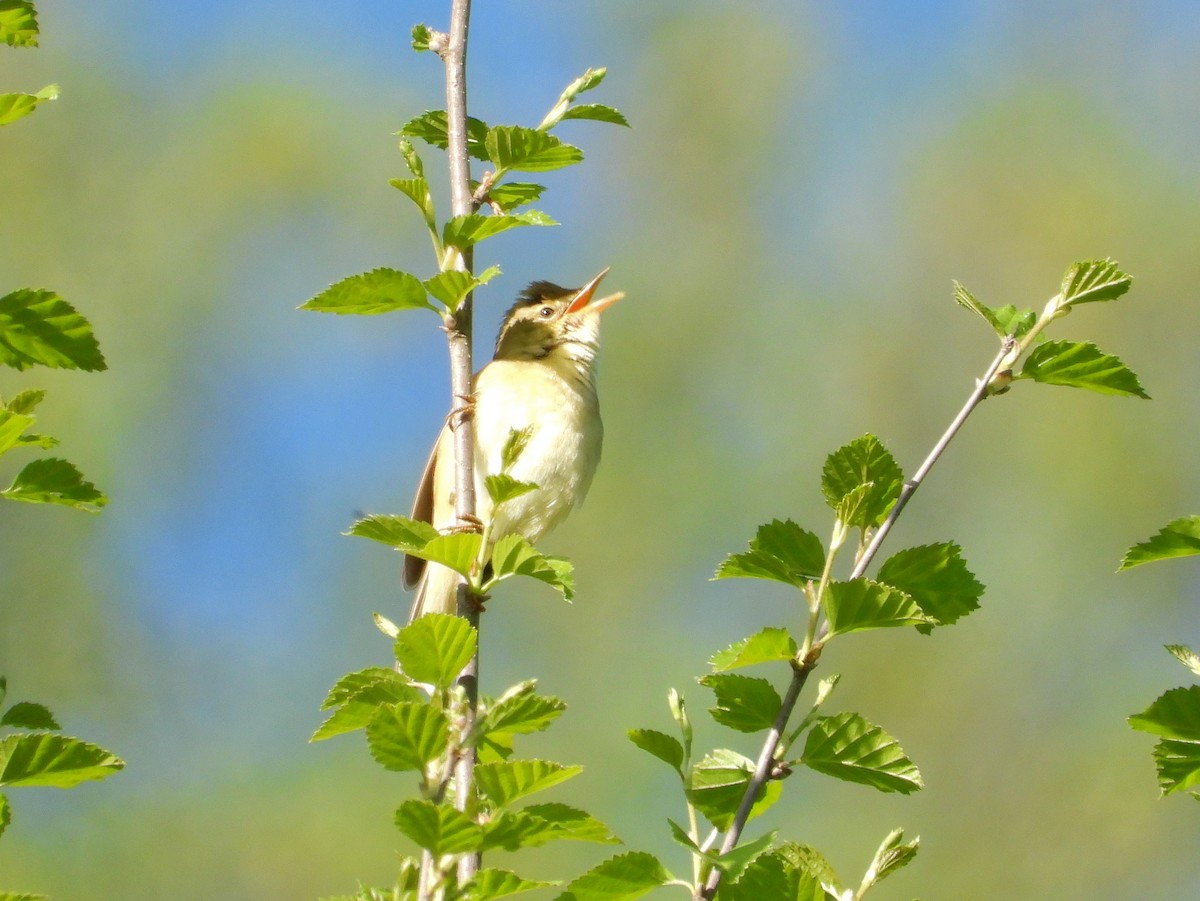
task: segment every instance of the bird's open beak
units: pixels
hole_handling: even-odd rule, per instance
[[[592,299],[601,281],[609,272],[609,268],[605,268],[576,293],[567,309],[567,313],[577,313],[585,310],[590,313],[599,313],[606,309],[625,296],[623,292],[619,292],[597,299]]]

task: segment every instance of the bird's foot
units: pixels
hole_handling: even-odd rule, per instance
[[[483,530],[483,522],[479,517],[472,515],[468,515],[458,517],[458,523],[442,531],[448,534],[460,534],[481,533]]]
[[[461,425],[471,421],[474,417],[476,401],[474,394],[463,395],[459,394],[454,396],[457,403],[448,414],[447,421],[451,429],[456,429]]]

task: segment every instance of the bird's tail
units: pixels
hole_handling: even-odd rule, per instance
[[[416,594],[409,620],[410,623],[421,616],[430,613],[444,613],[453,614],[457,612],[457,593],[458,573],[438,564],[428,563],[417,587]]]

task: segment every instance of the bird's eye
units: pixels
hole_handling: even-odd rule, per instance
[[[554,308],[550,306],[543,306],[538,310],[538,315],[544,319],[547,319],[553,316],[555,312]]]

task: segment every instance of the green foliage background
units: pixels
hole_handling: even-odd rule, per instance
[[[1123,720],[1177,677],[1163,642],[1198,643],[1196,569],[1185,564],[1112,574],[1124,548],[1197,505],[1198,257],[1196,14],[1185,3],[1103,11],[1065,0],[1019,11],[982,3],[923,7],[894,28],[829,3],[763,3],[751,19],[720,4],[577,3],[568,18],[531,1],[478,5],[472,38],[471,103],[485,119],[536,120],[561,87],[588,65],[608,65],[605,99],[628,114],[633,132],[576,125],[587,168],[551,176],[545,211],[564,224],[491,241],[477,264],[505,269],[479,296],[479,362],[512,295],[534,277],[579,282],[605,264],[630,299],[607,317],[600,381],[608,435],[604,461],[586,507],[545,545],[577,563],[575,605],[525,584],[497,595],[483,626],[485,691],[531,676],[571,706],[555,729],[525,747],[587,768],[561,795],[595,813],[633,846],[673,854],[664,816],[679,817],[669,773],[625,740],[627,727],[667,728],[666,687],[682,687],[698,721],[712,694],[690,681],[715,648],[798,614],[783,588],[707,580],[716,564],[774,516],[825,528],[817,476],[827,451],[872,430],[911,471],[994,353],[991,334],[950,300],[953,277],[989,304],[1041,305],[1071,260],[1110,255],[1138,278],[1129,301],[1070,320],[1071,335],[1121,355],[1156,400],[1145,403],[1023,385],[987,403],[905,515],[894,547],[953,538],[988,589],[979,613],[938,635],[872,633],[832,648],[819,673],[843,672],[836,701],[885,725],[920,766],[928,787],[907,799],[801,774],[764,824],[824,849],[843,873],[861,871],[879,838],[896,825],[923,836],[920,859],[875,892],[883,898],[1192,897],[1200,872],[1195,805],[1157,801],[1148,743]],[[62,98],[0,135],[4,284],[54,287],[90,316],[111,367],[104,375],[6,373],[6,394],[35,383],[54,397],[38,421],[113,500],[102,517],[13,505],[0,512],[1,666],[12,694],[49,703],[65,726],[121,754],[129,768],[106,784],[20,797],[0,852],[1,884],[67,900],[311,898],[392,876],[393,812],[408,786],[376,768],[355,739],[307,746],[325,688],[341,673],[388,659],[369,612],[404,617],[397,559],[338,535],[360,512],[403,512],[447,405],[444,341],[425,315],[348,323],[294,312],[297,304],[337,278],[380,265],[421,266],[429,252],[419,221],[385,181],[402,173],[391,132],[422,109],[441,106],[439,68],[406,50],[409,25],[441,16],[441,5],[348,4],[332,22],[314,5],[248,4],[184,40],[138,3],[109,2],[102,11],[46,4],[37,54],[6,54],[6,88],[62,84]],[[574,875],[604,851],[569,847],[522,869],[547,878]]]

